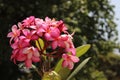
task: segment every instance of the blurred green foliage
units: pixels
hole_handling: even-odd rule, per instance
[[[116,57],[114,54],[110,54],[114,48],[118,48],[118,46],[116,43],[117,38],[117,34],[116,25],[113,20],[114,17],[113,6],[109,4],[109,0],[8,0],[0,0],[0,27],[1,25],[0,34],[0,79],[5,80],[16,80],[17,77],[20,77],[21,73],[22,75],[26,74],[19,71],[17,66],[12,64],[10,61],[11,49],[9,43],[9,42],[6,36],[10,29],[13,24],[17,24],[17,22],[18,22],[29,16],[33,15],[37,17],[44,18],[47,16],[51,18],[55,18],[58,20],[63,19],[66,24],[69,28],[69,32],[71,32],[75,31],[74,39],[75,47],[79,46],[83,44],[91,44],[91,48],[88,53],[81,58],[81,60],[89,56],[93,57],[92,58],[88,65],[85,66],[85,67],[76,77],[77,80],[120,80],[120,74],[119,70],[120,64],[120,60],[117,55]]]

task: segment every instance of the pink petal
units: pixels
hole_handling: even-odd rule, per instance
[[[32,40],[37,40],[39,37],[37,35],[33,35],[32,38]]]
[[[9,32],[11,33],[8,33],[7,37],[13,37],[13,35],[14,37],[13,32]]]
[[[29,48],[28,47],[24,47],[26,48],[23,48],[22,52],[23,54],[27,54],[29,52]]]
[[[14,42],[16,43],[11,44],[11,46],[13,49],[17,49],[18,47],[18,42]]]
[[[26,56],[24,55],[18,55],[17,60],[20,61],[25,61],[26,60]]]
[[[42,36],[44,34],[41,32],[37,32],[37,35]]]
[[[50,33],[52,37],[56,38],[60,36],[60,32],[58,28],[53,28],[55,29],[52,29]]]
[[[19,50],[18,49],[14,49],[12,52],[12,54],[11,59],[16,58],[16,54],[17,54]]]
[[[24,29],[23,25],[19,22],[18,21],[18,26],[20,29],[20,30]]]
[[[50,34],[48,33],[45,34],[45,39],[48,40],[53,40]]]
[[[59,42],[58,40],[58,46],[64,48],[65,48],[65,42],[60,40]]]
[[[11,45],[12,43],[13,37],[12,37],[9,42]]]
[[[33,56],[37,57],[41,56],[40,55],[38,51],[34,51],[34,52]]]
[[[63,34],[65,35],[61,35],[61,40],[66,41],[68,40],[68,35]]]
[[[27,59],[31,59],[32,57],[32,53],[27,53]]]
[[[50,22],[52,20],[48,17],[46,17],[45,20],[46,22]]]
[[[21,43],[20,41],[21,47],[26,47],[30,45],[28,41],[24,40],[26,41],[24,41]]]
[[[45,32],[45,30],[41,28],[40,28],[38,29],[37,30],[37,34],[40,36],[42,36],[43,32]]]
[[[55,42],[52,42],[52,49],[56,49],[58,44],[57,41],[53,41]]]
[[[73,62],[68,62],[68,67],[69,69],[73,69],[74,65]]]
[[[38,30],[39,34],[40,32],[44,32],[46,31],[42,28],[39,28]]]
[[[70,59],[74,62],[78,62],[79,60],[79,58],[75,56],[72,56],[71,54]]]
[[[34,57],[33,55],[32,60],[34,62],[39,62],[40,60],[40,58],[38,57]]]
[[[67,30],[67,28],[64,24],[62,20],[58,22],[58,27],[61,32],[63,31],[63,32]]]
[[[72,53],[72,55],[76,55],[76,49],[75,48],[71,48],[70,50]]]
[[[62,57],[64,60],[67,60],[69,56],[67,54],[63,54]]]
[[[28,68],[30,68],[32,65],[32,60],[31,59],[27,59],[25,62],[25,66]]]
[[[30,32],[31,31],[27,29],[23,29],[25,30],[22,30],[24,35],[27,36]]]
[[[67,67],[68,66],[68,62],[64,60],[62,63],[62,67]]]
[[[35,29],[37,28],[35,27],[37,26],[33,25],[31,26],[30,27],[30,28]]]
[[[14,25],[12,27],[12,32],[15,33],[16,33],[17,29],[17,27],[18,26]]]

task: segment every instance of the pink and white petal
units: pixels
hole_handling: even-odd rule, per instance
[[[35,29],[37,28],[35,27],[37,26],[33,25],[31,26],[30,27],[30,28]]]
[[[61,40],[66,41],[68,40],[68,35],[65,34],[60,36]]]
[[[68,67],[69,69],[73,69],[74,65],[73,62],[69,61],[68,63]]]
[[[32,30],[31,32],[30,30],[30,34],[31,36],[35,34],[36,32],[36,30]]]
[[[80,59],[76,56],[74,56],[70,55],[70,59],[74,62],[78,62],[79,60]]]
[[[23,24],[22,26],[21,22],[18,22],[18,26],[20,30],[24,29]]]
[[[8,37],[14,37],[14,36],[13,32],[9,32],[7,36]]]
[[[29,53],[29,49],[30,48],[27,47],[23,48],[22,54],[23,53],[24,54],[28,54]]]
[[[10,43],[11,46],[12,42],[12,41],[14,38],[13,37],[11,38],[9,43]]]
[[[62,57],[64,60],[67,60],[69,56],[67,54],[63,54]]]
[[[33,55],[33,53],[31,52],[29,53],[27,53],[27,59],[31,59]]]
[[[17,29],[17,27],[18,26],[14,25],[12,27],[12,32],[15,33],[16,33]]]
[[[17,37],[20,35],[20,30],[18,30],[16,31]]]
[[[45,20],[45,22],[50,22],[52,20],[48,17],[46,17]]]

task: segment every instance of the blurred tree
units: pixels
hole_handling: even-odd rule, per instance
[[[82,75],[77,79],[78,76],[76,76],[76,79],[79,80],[79,79],[84,80],[105,80],[111,78],[110,76],[111,74],[106,73],[106,67],[99,64],[106,64],[103,60],[106,58],[107,54],[112,51],[114,47],[117,47],[115,42],[117,39],[117,33],[116,26],[113,20],[114,17],[113,6],[109,4],[109,0],[9,0],[11,1],[5,0],[0,0],[0,23],[1,27],[0,32],[0,62],[1,60],[0,66],[2,66],[4,61],[10,63],[10,58],[11,48],[9,47],[9,43],[7,38],[6,37],[7,34],[12,25],[17,23],[18,22],[31,15],[33,15],[37,17],[44,18],[47,16],[53,18],[55,18],[59,20],[61,19],[64,20],[64,21],[69,28],[69,30],[71,33],[75,30],[74,41],[76,47],[81,45],[84,44],[91,44],[92,46],[89,52],[83,57],[91,56],[92,58],[91,63],[90,61],[89,66],[87,65],[84,70],[80,72],[81,73],[77,75]],[[9,69],[13,72],[10,74],[14,73],[14,68],[9,65],[6,66],[11,68]],[[100,58],[99,55],[102,55],[104,58]],[[106,65],[106,66],[110,66],[114,64],[111,63],[110,65]],[[109,68],[108,73],[111,68]],[[9,74],[5,76],[10,76]],[[120,76],[120,74],[116,75],[119,76]],[[118,64],[116,61],[116,65]],[[101,66],[102,68],[102,69],[100,68]],[[111,76],[114,77],[116,76]],[[1,72],[1,68],[0,70]]]

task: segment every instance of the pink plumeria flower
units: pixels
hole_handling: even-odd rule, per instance
[[[30,68],[32,64],[32,62],[39,62],[40,60],[40,54],[41,56],[45,53],[43,51],[45,50],[46,50],[50,48],[54,51],[49,54],[51,55],[50,56],[57,57],[62,55],[63,61],[62,66],[65,67],[69,67],[67,68],[71,69],[73,68],[73,64],[79,61],[79,58],[74,55],[76,55],[76,51],[72,41],[72,35],[71,35],[67,32],[67,28],[63,22],[62,20],[58,21],[54,20],[56,19],[51,19],[48,17],[45,18],[45,20],[38,18],[33,17],[35,16],[31,16],[20,22],[18,24],[18,29],[16,25],[15,24],[12,28],[12,33],[11,31],[8,35],[8,37],[12,38],[10,40],[11,47],[13,48],[11,59],[16,63],[16,61],[25,62],[25,66],[28,68]],[[35,41],[39,39],[40,37],[44,42],[45,45],[43,50],[42,52],[41,50],[37,48],[36,49],[37,45],[35,47]],[[11,45],[11,41],[13,40],[13,42]],[[66,54],[66,53],[70,53],[71,54]],[[58,53],[60,54],[55,54]],[[49,56],[49,55],[45,55],[48,56]],[[41,44],[40,45],[41,47]]]
[[[61,19],[58,23],[57,21],[57,26],[61,32],[65,32],[66,33],[67,28]]]
[[[54,22],[48,17],[45,18],[45,23],[51,26],[52,26],[55,21]]]
[[[20,30],[18,29],[16,25],[13,25],[12,28],[12,32],[8,33],[7,37],[11,37],[10,42],[11,45],[11,42],[13,39],[16,40],[20,34]]]
[[[33,31],[28,30],[30,29],[25,29],[21,32],[23,32],[24,36],[20,36],[21,39],[25,39],[28,43],[30,40],[37,40],[39,38],[35,33],[37,32]]]
[[[68,39],[68,37],[65,33],[64,35],[60,35],[58,38],[54,38],[54,40],[53,40],[51,45],[52,47],[52,49],[56,49],[58,47],[56,46],[63,48],[65,48],[65,41],[69,40]]]
[[[22,30],[26,27],[20,22],[18,22],[18,26],[20,30]]]
[[[23,54],[26,54],[26,57],[25,64],[27,68],[30,68],[32,64],[32,60],[34,62],[39,62],[40,61],[40,57],[39,59],[40,55],[37,48],[31,47],[27,47],[23,49]]]
[[[26,55],[21,52],[23,52],[23,48],[19,49],[14,49],[12,52],[11,61],[12,59],[15,64],[16,64],[16,61],[25,61],[26,59]]]
[[[58,38],[60,36],[60,32],[58,28],[51,27],[47,29],[46,28],[45,39],[49,41],[51,41],[55,39],[53,38]]]
[[[35,21],[35,25],[32,25],[29,27],[33,29],[37,32],[35,33],[41,37],[43,34],[44,31],[45,33],[45,28],[43,19],[36,18]]]
[[[48,17],[46,17],[45,20],[45,24],[48,25],[50,26],[48,27],[56,27],[57,29],[58,26],[58,22],[60,21],[56,21],[53,17],[53,19],[51,19]]]
[[[15,49],[12,51],[11,60],[13,60],[13,61],[16,65],[17,54],[19,51],[19,49]]]
[[[22,21],[24,26],[28,28],[30,25],[34,25],[35,17],[33,16],[31,16]]]
[[[15,41],[12,45],[11,43],[11,47],[13,48],[11,59],[13,59],[14,63],[16,63],[16,59],[18,61],[24,61],[24,56],[23,58],[24,54],[21,54],[24,48],[30,46],[30,44],[23,39],[18,39],[16,40]],[[23,57],[20,57],[21,56]]]
[[[17,39],[19,40],[14,40],[16,41],[12,44],[11,45],[12,48],[15,49],[21,49],[25,47],[30,46],[30,44],[29,43],[24,40],[26,39]]]
[[[63,54],[62,56],[63,60],[62,65],[64,67],[68,67],[69,69],[73,69],[74,65],[74,63],[78,62],[79,60],[79,58],[75,56],[67,54]]]
[[[66,52],[71,52],[73,54],[71,55],[76,55],[76,50],[72,41],[72,37],[73,39],[72,35],[69,35],[68,33],[68,39],[65,43],[66,47],[65,51],[66,49]]]

